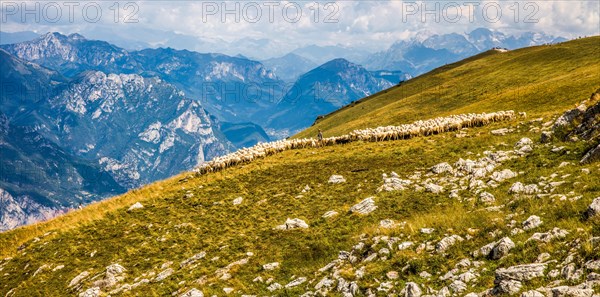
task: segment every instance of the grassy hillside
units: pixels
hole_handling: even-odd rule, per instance
[[[296,137],[315,137],[317,129],[322,129],[325,136],[340,135],[359,128],[395,125],[421,119],[463,113],[512,109],[527,112],[535,116],[549,115],[556,110],[569,108],[581,98],[586,98],[589,94],[597,89],[600,82],[600,35],[553,45],[531,47],[507,52],[489,51],[459,62],[441,67],[428,73],[405,82],[400,85],[358,101],[319,120],[317,124],[296,135]]]
[[[560,52],[571,45],[588,54],[579,58],[568,73],[579,73],[580,79],[571,78],[559,82],[557,73],[545,83],[538,79],[543,73],[520,78],[537,81],[542,96],[562,90],[564,96],[546,100],[532,95],[505,102],[497,95],[481,101],[437,103],[426,112],[417,97],[429,94],[429,89],[400,101],[413,100],[412,115],[409,106],[393,99],[392,93],[410,87],[410,83],[333,115],[322,122],[327,133],[341,133],[350,129],[391,123],[395,112],[399,121],[470,111],[525,110],[536,115],[481,127],[456,132],[398,141],[361,143],[286,151],[248,164],[201,176],[186,173],[93,205],[47,222],[20,228],[0,235],[0,296],[60,296],[75,296],[96,286],[112,296],[178,296],[195,287],[206,295],[249,295],[298,296],[314,289],[324,277],[333,280],[331,297],[341,295],[335,288],[354,281],[361,294],[383,296],[400,292],[408,282],[416,282],[423,291],[456,290],[457,296],[493,288],[497,268],[535,262],[540,254],[548,253],[544,276],[523,281],[520,291],[546,287],[581,284],[595,269],[583,267],[586,262],[600,259],[600,245],[589,240],[600,235],[600,219],[585,220],[584,212],[593,199],[600,196],[600,164],[579,165],[580,156],[592,145],[584,141],[539,143],[540,131],[553,119],[600,87],[599,75],[590,71],[598,65],[598,37],[552,47],[559,52],[554,56],[545,51],[546,64],[559,64],[564,57]],[[430,167],[445,161],[453,166],[460,158],[474,160],[482,158],[493,168],[483,176],[474,178],[432,173]],[[498,70],[499,65],[486,66],[485,60],[515,53],[487,53],[426,75],[441,81],[443,77],[458,79],[458,69],[474,63],[480,65],[479,76]],[[509,236],[516,246],[501,259],[473,256],[472,252],[505,236]],[[404,190],[378,192],[383,183],[382,174],[393,172],[413,183]],[[360,215],[349,211],[352,206],[372,195],[377,207],[372,213]],[[564,237],[542,242],[528,239],[538,232],[549,232],[555,228],[567,231]],[[529,195],[508,193],[515,181],[538,186],[540,192]],[[289,218],[300,218],[310,226],[306,229],[274,230]],[[538,215],[543,223],[535,229],[517,231],[531,215]],[[514,145],[524,136],[533,139],[531,152],[521,154]],[[435,250],[450,235],[459,235],[463,240],[443,250]],[[495,182],[491,176],[507,168],[518,176]],[[487,82],[508,90],[513,76]],[[330,184],[328,180],[332,174],[344,175],[346,183]],[[274,283],[284,285],[305,279],[300,285],[270,291]],[[368,116],[351,110],[360,106],[378,115],[376,119]],[[443,192],[433,193],[423,189],[429,184],[444,186]],[[120,264],[126,271],[105,273],[110,264]],[[69,288],[74,278],[87,270],[90,274]],[[343,127],[333,127],[336,117],[349,120]],[[381,220],[392,220],[398,224],[390,228],[381,227]],[[483,191],[492,194],[496,200],[486,202],[481,199]],[[513,130],[500,137],[490,132],[502,128]],[[279,261],[279,268],[267,270],[262,265]],[[415,244],[401,251],[399,244],[410,241]],[[330,270],[318,271],[339,257]],[[461,86],[448,87],[449,92],[460,93]],[[333,209],[338,215],[328,218],[321,217]],[[478,76],[467,71],[463,75],[477,81]],[[137,201],[145,207],[127,211]],[[458,291],[458,280],[464,280],[465,290]],[[541,64],[534,54],[530,58],[532,65]],[[422,233],[420,228],[434,228],[431,233]],[[237,206],[233,202],[238,196],[244,199]],[[530,70],[525,58],[521,69]],[[455,277],[442,277],[452,270]],[[512,157],[506,160],[498,159],[505,154]],[[562,277],[564,269],[571,274]]]

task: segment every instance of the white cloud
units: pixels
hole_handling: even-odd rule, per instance
[[[2,28],[7,31],[30,30],[39,32],[50,31],[59,31],[64,33],[79,32],[99,25],[124,32],[144,29],[166,31],[203,38],[232,41],[247,37],[257,39],[266,38],[292,47],[311,44],[329,45],[340,44],[365,48],[372,50],[385,48],[395,41],[413,36],[419,30],[429,30],[436,33],[467,32],[479,27],[483,27],[511,32],[538,31],[569,38],[579,36],[600,34],[599,1],[513,1],[485,0],[472,7],[464,4],[468,1],[341,1],[325,6],[326,2],[279,2],[275,4],[269,1],[212,2],[208,1],[143,1],[133,2],[139,9],[134,16],[140,22],[133,24],[123,22],[123,16],[133,12],[131,5],[127,10],[124,2],[119,2],[119,22],[114,23],[114,2],[100,2],[103,15],[98,23],[90,24],[82,15],[85,2],[81,2],[74,14],[74,22],[67,21],[64,11],[62,19],[55,23],[49,22],[42,17],[40,22],[25,20],[7,3],[22,3],[2,1]],[[260,10],[261,19],[255,23],[257,6]],[[225,14],[224,9],[238,9],[235,13]],[[302,7],[300,16],[295,13],[298,7]],[[453,19],[460,14],[460,19],[454,23]],[[324,22],[328,17],[335,22]],[[427,13],[426,9],[435,11]],[[501,13],[497,18],[495,12]]]

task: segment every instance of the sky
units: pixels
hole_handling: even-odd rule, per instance
[[[213,48],[217,49],[225,43],[240,47],[263,47],[265,51],[282,53],[306,45],[339,45],[371,51],[383,50],[396,41],[408,39],[423,31],[439,34],[446,33],[465,33],[481,27],[513,34],[530,31],[571,38],[600,34],[600,1],[469,1],[345,1],[329,2],[295,1],[276,2],[272,1],[136,1],[129,2],[105,1],[6,1],[2,0],[1,30],[7,32],[23,31],[72,33],[76,32],[99,39],[120,39],[122,43],[131,43],[131,47],[160,46]]]

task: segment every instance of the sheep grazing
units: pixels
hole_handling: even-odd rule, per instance
[[[241,164],[250,162],[257,158],[261,158],[291,149],[314,148],[322,146],[329,146],[339,144],[343,144],[355,141],[369,141],[373,142],[406,139],[422,136],[427,136],[447,132],[459,130],[463,128],[483,126],[495,122],[509,120],[515,118],[515,112],[511,110],[490,113],[453,115],[446,117],[440,117],[423,121],[422,119],[411,124],[405,124],[397,126],[390,126],[355,130],[345,135],[325,138],[320,142],[312,138],[281,140],[265,143],[259,143],[252,147],[248,148],[244,148],[232,153],[223,156],[217,157],[210,161],[203,163],[193,170],[197,173],[202,174],[219,171],[226,168]]]

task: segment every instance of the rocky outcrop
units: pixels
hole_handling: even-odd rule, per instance
[[[543,263],[535,263],[531,264],[527,264],[514,266],[506,268],[500,268],[496,270],[496,280],[499,281],[506,280],[527,281],[535,278],[542,277],[546,274],[544,274],[547,265]]]
[[[511,249],[513,249],[515,246],[514,242],[509,238],[508,237],[504,237],[495,244],[490,253],[489,256],[491,259],[496,260],[508,255]]]
[[[1,188],[0,189],[0,232],[12,229],[18,226],[26,224],[30,224],[41,221],[47,220],[65,212],[67,210],[62,210],[45,206],[38,203],[26,195],[14,197],[8,192]]]
[[[591,218],[600,215],[600,197],[596,197],[589,206],[585,213],[586,217]]]
[[[581,160],[580,163],[584,164],[600,161],[600,144],[594,148],[590,149],[584,156]]]
[[[183,294],[178,297],[204,297],[204,296],[203,292],[195,288],[193,288],[187,291]]]
[[[571,140],[582,139],[592,141],[592,148],[585,153],[580,161],[583,164],[591,163],[600,160],[600,143],[597,142],[600,135],[600,89],[591,95],[589,99],[580,104],[577,108],[567,111],[557,119],[552,127],[552,134],[556,135],[563,140]]]
[[[139,202],[137,202],[135,203],[128,208],[128,211],[132,211],[137,209],[141,209],[145,207]]]
[[[456,235],[452,235],[442,239],[436,244],[435,248],[438,253],[440,253],[444,252],[449,248],[459,242],[464,241],[464,239],[460,236]]]
[[[288,218],[284,224],[275,227],[276,230],[286,230],[299,229],[297,228],[304,229],[309,228],[309,225],[304,221],[298,218],[292,219]]]
[[[496,270],[494,282],[495,286],[492,292],[495,295],[500,295],[504,294],[511,295],[518,293],[522,287],[522,282],[536,278],[543,277],[546,268],[546,264],[539,264],[529,264],[513,266],[508,268],[500,268]]]
[[[337,184],[346,182],[346,180],[343,176],[339,175],[333,175],[329,178],[328,183],[335,184]]]
[[[540,218],[540,217],[535,215],[531,215],[529,218],[522,223],[523,227],[523,230],[530,230],[538,227],[543,223]]]
[[[377,209],[377,207],[374,202],[373,197],[368,197],[359,203],[355,205],[350,208],[350,212],[359,214],[364,215],[368,214]]]

